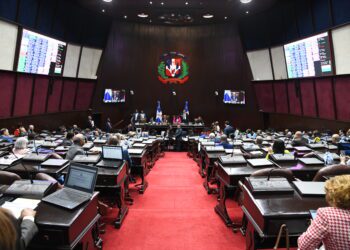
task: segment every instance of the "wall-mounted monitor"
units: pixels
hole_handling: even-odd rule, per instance
[[[284,45],[284,50],[286,59],[288,78],[314,77],[332,75],[332,65],[330,45],[328,33],[327,32],[291,43]]]
[[[125,101],[125,91],[124,89],[120,90],[114,89],[105,89],[103,98],[103,102],[106,103],[124,103]]]
[[[223,102],[227,104],[245,104],[245,91],[239,91],[225,90],[224,93],[224,97]]]
[[[21,41],[17,70],[19,72],[42,74],[47,75],[51,73],[60,75],[62,74],[64,61],[64,55],[66,47],[66,43],[31,31],[23,29]],[[51,72],[49,71],[51,66]]]

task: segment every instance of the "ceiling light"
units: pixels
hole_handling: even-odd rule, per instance
[[[143,18],[147,18],[148,16],[148,14],[142,13],[138,14],[138,17]]]
[[[127,19],[127,15],[124,15],[124,19]]]
[[[251,2],[253,0],[240,0],[241,3],[246,4]]]
[[[102,9],[102,12],[105,12],[105,9]]]
[[[108,3],[113,1],[111,0],[103,0],[104,2],[108,2]]]
[[[161,2],[161,5],[164,5],[164,2]]]
[[[188,5],[190,3],[186,2],[185,1],[185,5]]]
[[[225,16],[224,19],[227,19],[229,17]]]
[[[151,1],[148,3],[151,5],[154,3]]]
[[[203,18],[209,19],[214,17],[214,15],[210,14],[206,14],[202,16],[204,17]]]
[[[150,23],[152,23],[152,20],[149,20]]]
[[[244,12],[247,14],[249,14],[249,11]]]

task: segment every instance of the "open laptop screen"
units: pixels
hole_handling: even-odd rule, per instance
[[[71,163],[66,179],[65,187],[66,187],[79,190],[84,192],[93,193],[95,186],[97,176],[97,172],[98,170],[96,167],[92,167],[80,164],[72,163]]]
[[[123,159],[122,152],[122,147],[120,146],[103,146],[102,150],[103,154],[103,159],[112,160],[121,160]]]

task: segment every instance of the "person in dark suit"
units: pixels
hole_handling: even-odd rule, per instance
[[[308,144],[308,140],[304,137],[303,136],[301,131],[297,131],[294,136],[292,143],[292,146],[306,146]]]
[[[229,121],[225,121],[225,124],[224,133],[227,137],[231,137],[229,136],[235,132],[235,131],[231,125],[230,125]]]
[[[140,116],[139,111],[136,109],[134,113],[132,115],[131,122],[134,126],[134,124],[139,122]]]
[[[218,146],[222,146],[225,149],[233,149],[233,144],[230,144],[228,141],[228,139],[226,135],[224,133],[222,136],[221,134],[220,140],[220,144],[219,142]]]
[[[63,139],[62,146],[72,146],[73,144],[73,140],[72,140],[74,136],[74,133],[72,131],[68,131],[65,138]]]
[[[82,155],[86,153],[82,147],[85,143],[85,138],[83,134],[78,134],[73,137],[73,145],[71,146],[67,152],[66,157],[67,160],[73,160],[76,155]]]
[[[37,233],[38,229],[34,221],[34,219],[36,212],[31,209],[23,209],[21,213],[20,219],[16,220],[16,218],[12,215],[10,211],[6,210],[7,209],[0,208],[0,249],[5,250],[23,250],[27,248],[33,238]]]
[[[110,133],[112,129],[112,124],[110,118],[107,118],[106,125],[106,133]]]
[[[175,133],[174,137],[175,135],[176,145],[176,151],[181,151],[181,143],[183,131],[182,130],[181,125],[177,125],[177,129],[176,129]]]
[[[95,123],[93,119],[92,120],[92,116],[88,116],[88,121],[87,128],[91,129],[91,130],[95,129]]]

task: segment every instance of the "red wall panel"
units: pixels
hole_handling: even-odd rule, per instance
[[[60,79],[54,81],[52,86],[52,90],[48,97],[49,98],[48,103],[48,107],[47,112],[51,113],[54,112],[58,112],[59,110],[60,100],[62,91],[63,81]]]
[[[61,111],[71,111],[73,110],[75,94],[77,86],[77,82],[74,80],[65,80],[64,82],[63,89],[63,93],[61,107]]]
[[[285,83],[281,83],[279,82],[274,84],[273,83],[275,93],[276,107],[276,112],[279,113],[288,113],[288,103],[286,87]]]
[[[315,95],[314,91],[313,82],[312,80],[302,80],[300,83],[300,87],[302,100],[303,110],[303,114],[306,116],[316,117],[317,116],[315,99]]]
[[[339,120],[348,121],[350,121],[350,78],[345,78],[341,77],[343,78],[338,78],[336,79],[335,88],[335,92],[337,111],[337,115]]]
[[[14,88],[15,76],[14,74],[8,73],[4,72],[6,73],[0,73],[0,118],[4,118],[9,117],[11,116],[11,112],[13,95]]]
[[[47,94],[49,79],[46,77],[36,77],[35,82],[33,99],[32,108],[32,114],[41,114],[45,113],[45,109],[46,105]]]
[[[259,109],[265,112],[274,112],[274,105],[273,94],[272,83],[258,83],[254,85],[254,87],[257,99],[259,105]]]
[[[22,116],[29,115],[31,98],[32,95],[33,75],[19,75],[17,81],[16,95],[15,99],[14,116]]]
[[[322,79],[316,79],[315,82],[317,98],[318,103],[319,115],[320,118],[329,119],[335,119],[334,109],[333,100],[332,86],[332,82],[331,78],[326,78]]]
[[[78,90],[76,104],[75,109],[78,110],[86,110],[90,108],[90,106],[93,95],[95,84],[95,82],[81,81],[80,81],[78,87],[79,85],[77,92]]]
[[[297,115],[301,115],[300,97],[297,92],[296,87],[296,85],[294,81],[290,81],[287,85],[288,85],[288,93],[289,99],[290,113],[293,114]]]

